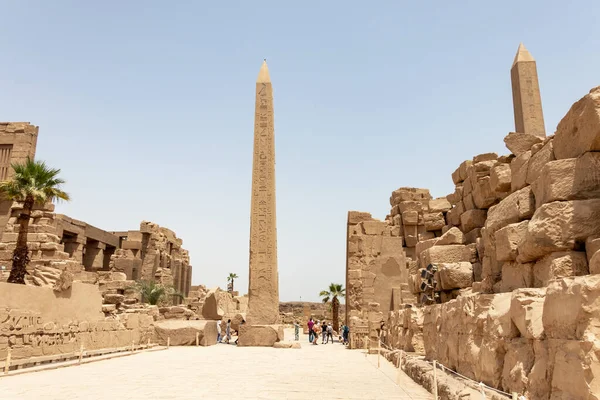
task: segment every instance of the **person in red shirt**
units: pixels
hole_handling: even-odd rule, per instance
[[[307,324],[309,333],[309,342],[311,343],[313,342],[314,330],[313,332],[314,322],[311,316]]]

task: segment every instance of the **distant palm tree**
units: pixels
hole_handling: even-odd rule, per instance
[[[231,283],[231,292],[235,291],[234,290],[234,279],[237,279],[238,277],[238,275],[234,273],[230,273],[227,279],[229,283],[230,281]]]
[[[322,297],[322,302],[327,303],[331,300],[333,312],[333,329],[337,332],[339,332],[339,304],[340,306],[339,298],[345,297],[345,288],[343,288],[343,285],[331,283],[328,290],[321,291],[319,295]]]
[[[10,180],[0,182],[0,193],[5,199],[23,203],[23,208],[17,219],[19,226],[17,242],[12,258],[12,267],[7,283],[25,284],[26,269],[30,260],[27,242],[27,237],[32,210],[35,204],[41,205],[58,200],[69,200],[70,196],[59,187],[66,182],[59,178],[60,169],[49,168],[43,161],[35,161],[29,158],[22,164],[12,164],[14,175]]]

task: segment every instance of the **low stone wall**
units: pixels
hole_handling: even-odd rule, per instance
[[[87,350],[130,346],[133,342],[138,343],[148,341],[154,318],[149,315],[132,313],[123,315],[118,318],[105,318],[102,312],[102,297],[96,285],[74,282],[71,288],[60,292],[55,291],[48,287],[39,287],[4,283],[0,283],[0,360],[6,359],[8,347],[12,350],[11,359],[17,359],[66,353],[78,351],[81,345]]]

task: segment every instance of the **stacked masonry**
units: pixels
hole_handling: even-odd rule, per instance
[[[519,392],[532,399],[597,399],[600,388],[600,199],[600,87],[593,89],[570,109],[551,138],[545,135],[534,59],[521,45],[512,69],[516,133],[511,133],[503,140],[512,154],[499,157],[494,154],[483,154],[463,163],[452,175],[457,190],[447,197],[453,208],[446,213],[446,224],[442,229],[443,235],[419,241],[415,247],[416,265],[410,271],[410,286],[424,305],[408,307],[395,304],[390,310],[383,334],[388,346],[425,354],[428,360],[435,360],[475,380],[508,392]],[[353,286],[348,285],[349,298],[355,297]]]

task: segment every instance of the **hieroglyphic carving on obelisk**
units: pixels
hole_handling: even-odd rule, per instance
[[[272,86],[267,65],[265,60],[261,67],[256,84],[256,93],[252,182],[250,242],[249,279],[249,298],[247,320],[248,325],[262,325],[277,324],[279,320],[279,306],[277,252],[275,177],[275,161],[274,120]]]
[[[513,99],[515,126],[515,132],[520,133],[528,133],[540,137],[546,137],[537,70],[535,60],[521,42],[516,55],[511,70],[511,76]]]

